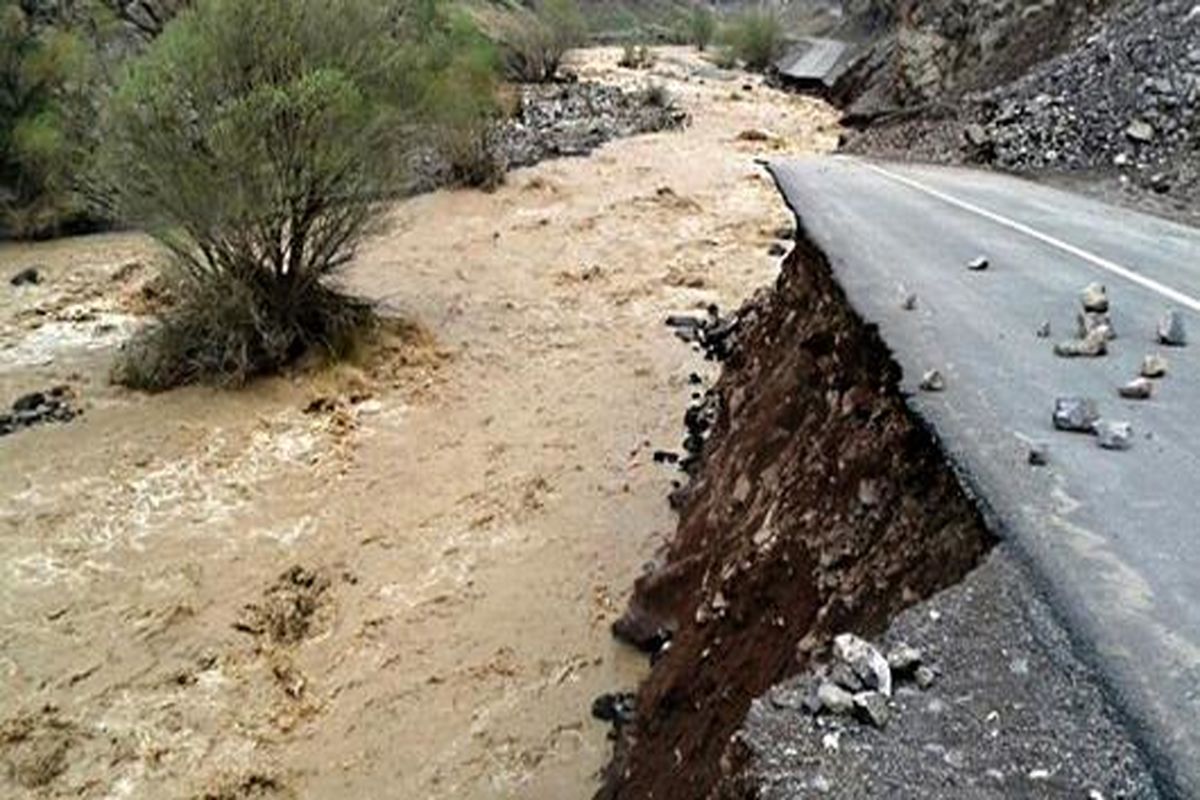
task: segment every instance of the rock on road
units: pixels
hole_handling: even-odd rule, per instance
[[[1200,798],[1200,339],[1200,231],[1006,176],[963,169],[877,163],[845,157],[776,161],[768,166],[806,235],[826,254],[855,311],[878,328],[903,368],[911,405],[938,433],[948,454],[979,498],[991,524],[1027,557],[1086,655],[1100,669],[1172,791]],[[1117,337],[1104,357],[1065,359],[1054,355],[1053,343],[1074,336],[1081,289],[1095,281],[1106,285]],[[1124,452],[1101,449],[1093,435],[1055,431],[1051,417],[1057,397],[1080,396],[1096,400],[1102,419],[1132,422],[1132,447]],[[1147,353],[1166,354],[1171,369],[1149,400],[1122,400],[1116,389],[1136,377]],[[1192,347],[1163,347],[1155,338],[1158,322],[1172,308],[1194,333]],[[945,377],[944,392],[918,392],[920,377],[934,368]],[[1032,443],[1045,448],[1046,466],[1029,464]],[[988,269],[971,272],[965,265],[983,255]],[[1039,339],[1038,328],[1049,320],[1054,336]],[[903,292],[915,293],[920,302],[906,310]]]

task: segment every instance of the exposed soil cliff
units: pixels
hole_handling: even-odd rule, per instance
[[[625,637],[651,649],[669,641],[636,698],[636,718],[624,728],[602,798],[707,797],[720,778],[738,769],[725,750],[754,698],[825,650],[832,635],[847,629],[877,633],[897,611],[958,580],[976,564],[992,543],[974,508],[927,431],[911,416],[897,387],[899,371],[877,333],[850,310],[822,255],[801,239],[772,292],[762,292],[740,311],[737,348],[716,388],[720,411],[697,478],[684,499],[678,531],[655,568],[639,579],[628,611],[614,628]]]

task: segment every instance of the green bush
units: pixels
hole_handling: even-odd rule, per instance
[[[586,38],[586,23],[574,0],[541,0],[532,10],[519,9],[497,14],[484,14],[485,24],[501,47],[506,73],[513,80],[532,83],[546,82],[554,79],[563,58],[570,49],[583,44]]]
[[[705,51],[714,38],[716,31],[716,19],[711,9],[706,6],[697,6],[691,13],[688,19],[688,39],[700,51]]]
[[[724,37],[732,55],[744,63],[747,68],[754,70],[764,70],[783,54],[786,43],[783,24],[781,18],[773,9],[759,8],[745,11],[732,18],[724,32]]]
[[[144,56],[135,60],[112,101],[104,162],[122,218],[144,227],[171,251],[178,303],[128,349],[116,379],[155,390],[198,379],[237,382],[280,367],[314,347],[337,353],[371,317],[368,305],[341,293],[328,281],[351,259],[360,240],[381,214],[381,201],[395,189],[424,93],[418,59],[397,37],[385,8],[376,0],[201,0],[173,20]]]
[[[94,126],[92,94],[96,93],[93,54],[83,40],[69,29],[35,25],[16,0],[0,0],[0,188],[0,228],[20,237],[46,235],[86,217],[86,203],[78,190],[78,177],[85,172],[90,155],[86,135]]]
[[[491,188],[502,182],[506,166],[500,156],[494,140],[500,109],[498,101],[500,58],[495,45],[482,33],[471,19],[462,13],[445,13],[437,6],[419,27],[408,32],[419,49],[421,64],[417,71],[427,74],[422,103],[422,117],[428,142],[443,158],[450,167],[452,180],[458,184]]]

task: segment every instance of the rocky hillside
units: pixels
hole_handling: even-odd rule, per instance
[[[1089,0],[1026,5],[1006,0],[984,3],[929,0],[917,3],[859,64],[841,88],[848,123],[862,130],[846,144],[851,151],[952,162],[973,162],[1021,172],[1085,176],[1100,189],[1120,189],[1130,200],[1196,220],[1200,186],[1197,153],[1200,130],[1200,6],[1191,0],[1106,2]]]

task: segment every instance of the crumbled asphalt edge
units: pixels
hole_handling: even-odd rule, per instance
[[[1031,575],[1004,544],[961,583],[898,615],[881,641],[886,650],[903,642],[920,649],[939,677],[926,692],[905,684],[897,688],[886,728],[880,730],[845,717],[814,716],[801,707],[814,679],[806,674],[784,681],[755,701],[732,746],[745,749],[743,773],[721,789],[723,797],[781,800],[813,793],[832,798],[918,797],[945,800],[1022,797],[1125,798],[1144,800],[1161,797],[1147,762],[1104,693],[1097,675],[1075,656],[1070,638],[1043,597],[1031,588]]]

